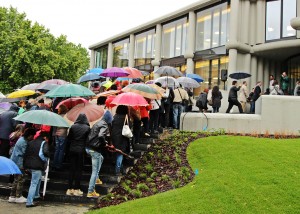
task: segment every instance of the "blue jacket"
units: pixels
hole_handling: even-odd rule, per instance
[[[23,159],[27,146],[27,141],[23,138],[25,137],[20,137],[14,147],[13,152],[11,156],[11,160],[13,160],[20,169],[23,169]]]

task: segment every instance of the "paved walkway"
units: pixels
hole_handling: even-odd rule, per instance
[[[0,213],[17,214],[31,214],[35,213],[44,214],[54,214],[52,213],[59,214],[82,214],[87,212],[89,207],[86,205],[75,205],[59,203],[44,202],[40,202],[39,205],[41,205],[36,207],[30,208],[26,208],[25,204],[8,203],[6,198],[2,197],[0,199]]]

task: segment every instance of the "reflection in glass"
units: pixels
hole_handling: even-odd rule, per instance
[[[290,22],[291,19],[296,17],[296,0],[284,0],[283,3],[283,11],[282,28],[282,37],[287,37],[294,36],[296,35],[296,31],[291,27]]]
[[[165,59],[171,58],[177,56],[184,55],[185,51],[186,43],[187,20],[187,18],[183,18],[173,22],[163,25],[162,46],[162,58]]]
[[[200,87],[194,90],[194,94],[197,96],[206,88],[208,88],[209,84],[209,79],[210,61],[208,60],[205,60],[201,61],[197,61],[195,64],[195,68],[194,73],[200,75],[204,80],[200,85]]]
[[[220,29],[220,11],[215,11],[213,15],[213,34],[212,39],[213,37],[212,46],[212,47],[216,47],[219,46],[220,31],[219,27]]]
[[[270,40],[279,39],[280,37],[280,22],[281,6],[281,2],[278,0],[277,1],[273,1],[267,2],[266,19],[266,40]]]
[[[113,66],[118,67],[124,67],[128,66],[128,61],[129,43],[129,39],[125,39],[123,40],[113,44]]]
[[[135,37],[135,53],[134,57],[135,59],[142,58],[154,58],[154,45],[155,43],[154,38],[155,30],[153,29],[146,32],[139,34],[138,33]]]
[[[95,50],[95,65],[97,68],[100,67],[105,69],[106,67],[107,69],[107,59],[108,47],[106,46]]]

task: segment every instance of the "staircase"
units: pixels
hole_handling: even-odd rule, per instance
[[[47,189],[46,194],[44,200],[47,201],[69,203],[93,204],[98,200],[95,198],[87,198],[86,196],[88,188],[90,178],[92,170],[91,159],[90,157],[86,157],[84,163],[81,182],[81,189],[84,193],[83,197],[75,196],[67,196],[66,193],[68,186],[69,163],[63,163],[63,170],[59,171],[49,171],[49,179],[47,183]],[[115,157],[110,153],[106,153],[108,154],[104,154],[104,161],[101,167],[99,175],[100,179],[103,183],[103,184],[95,186],[95,190],[101,195],[105,195],[111,192],[114,187],[121,181],[122,176],[116,176],[114,172],[115,164]],[[155,142],[154,138],[158,138],[157,135],[150,138],[142,138],[140,144],[135,144],[133,147],[133,151],[129,154],[135,158],[133,159],[126,159],[124,156],[123,163],[123,173],[127,173],[137,162],[138,158],[140,158],[149,147]],[[11,183],[9,183],[9,175],[5,176],[0,176],[0,195],[9,196],[11,187]],[[30,184],[30,177],[27,177],[24,186],[23,196],[26,197],[27,196]],[[42,180],[40,190],[42,194],[44,182]]]

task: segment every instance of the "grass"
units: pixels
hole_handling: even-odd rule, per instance
[[[300,213],[300,139],[289,139],[279,140],[258,138],[231,136],[218,136],[216,137],[201,138],[190,144],[187,154],[189,162],[194,170],[198,169],[199,173],[191,183],[184,187],[146,198],[141,199],[124,203],[117,206],[113,206],[90,212],[93,213],[123,213],[137,214],[144,213],[211,213]]]

